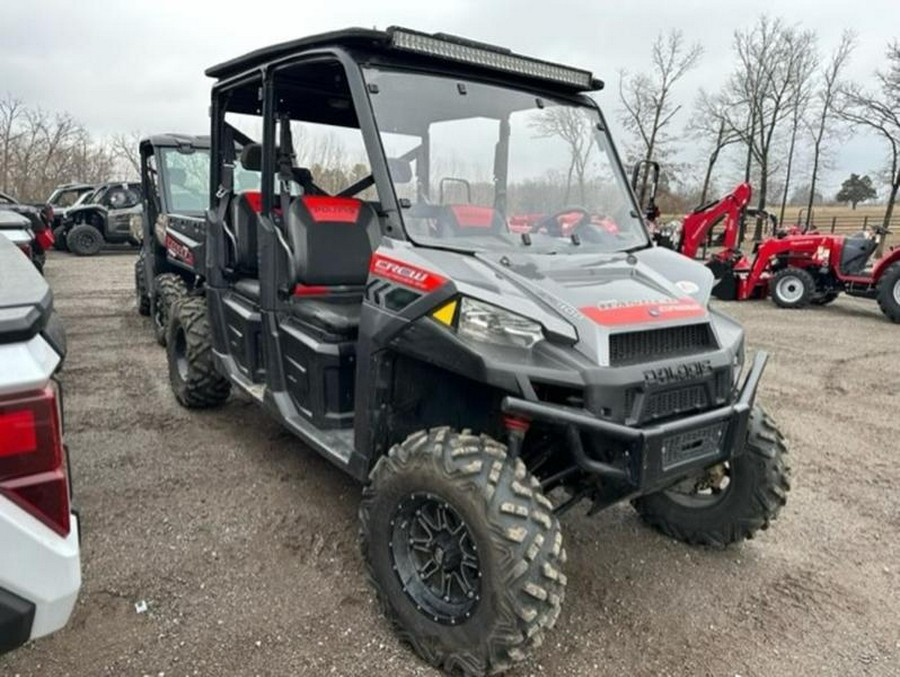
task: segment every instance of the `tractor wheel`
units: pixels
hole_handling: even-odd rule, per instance
[[[230,382],[217,371],[214,363],[206,300],[200,296],[184,296],[176,301],[170,310],[167,339],[167,353],[170,383],[177,399],[183,406],[190,408],[206,408],[216,406],[227,400],[230,392]]]
[[[702,475],[689,478],[668,489],[636,499],[633,504],[644,521],[669,536],[689,544],[722,547],[752,537],[759,529],[766,529],[785,504],[790,485],[790,470],[786,458],[787,450],[782,435],[760,406],[756,406],[751,413],[746,444],[742,453],[725,463],[708,468]]]
[[[879,306],[884,314],[894,323],[900,323],[900,263],[894,263],[883,273],[878,283],[877,290],[877,299]]]
[[[451,674],[480,675],[502,671],[525,657],[528,650],[542,644],[544,632],[555,624],[564,596],[566,577],[560,570],[566,559],[560,526],[538,484],[519,459],[508,459],[505,446],[490,438],[442,428],[416,432],[381,458],[373,469],[359,509],[363,557],[380,606],[401,638],[429,663]]]
[[[63,226],[59,226],[53,229],[54,241],[54,248],[59,251],[68,251],[66,237],[66,230]]]
[[[139,254],[135,262],[135,289],[138,313],[143,316],[149,316],[151,308],[150,298],[146,289],[144,265],[145,257],[143,249]]]
[[[187,288],[183,278],[176,274],[170,273],[166,273],[155,276],[154,284],[154,296],[152,306],[152,313],[156,340],[161,346],[166,347],[166,335],[169,315],[172,304],[187,293]]]
[[[831,303],[838,298],[839,294],[838,292],[824,292],[813,297],[810,301],[811,305],[825,306]]]
[[[774,302],[782,308],[803,308],[809,304],[815,292],[815,282],[812,276],[805,270],[795,267],[788,267],[780,270],[773,276],[770,282],[770,293]]]
[[[68,249],[73,253],[79,256],[93,256],[99,253],[104,243],[104,239],[102,233],[95,227],[89,224],[80,224],[73,227],[65,238]]]

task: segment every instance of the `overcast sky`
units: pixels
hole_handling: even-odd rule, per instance
[[[699,66],[681,82],[677,95],[686,105],[677,120],[678,126],[688,122],[690,105],[700,87],[716,90],[733,67],[732,43],[734,30],[750,26],[763,11],[817,31],[822,55],[829,53],[846,27],[856,29],[859,41],[846,75],[870,83],[873,70],[883,66],[886,44],[900,35],[898,0],[868,0],[860,5],[832,0],[678,0],[627,0],[563,0],[516,2],[509,0],[334,0],[322,2],[274,0],[88,0],[0,0],[0,93],[9,92],[32,105],[72,113],[98,135],[134,130],[208,132],[209,81],[202,73],[206,67],[264,45],[345,26],[384,27],[394,24],[430,31],[444,31],[506,46],[523,53],[590,69],[610,86],[597,97],[610,119],[617,114],[616,86],[619,69],[640,70],[648,66],[650,44],[658,32],[680,27],[689,41],[700,41],[706,50]],[[884,151],[873,139],[858,138],[839,145],[823,182],[829,194],[850,171],[872,173],[883,167]],[[689,139],[682,144],[684,157],[694,157]],[[625,140],[620,133],[615,137],[621,147]]]

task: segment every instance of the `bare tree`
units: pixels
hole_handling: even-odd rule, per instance
[[[771,151],[780,140],[777,134],[792,111],[792,104],[798,97],[798,89],[802,86],[803,72],[809,65],[809,54],[815,51],[815,33],[783,24],[780,19],[772,20],[763,14],[752,29],[736,32],[734,45],[738,58],[738,65],[727,86],[730,129],[741,135],[749,150],[746,174],[749,179],[751,158],[757,162],[759,173],[757,192],[759,209],[765,209],[768,196],[769,178],[777,167]],[[758,218],[753,239],[761,239],[762,223]]]
[[[568,144],[570,151],[570,163],[568,168],[565,198],[567,204],[570,198],[573,174],[578,183],[580,204],[584,205],[586,201],[587,167],[590,154],[596,139],[591,118],[575,107],[565,106],[554,106],[546,109],[531,125],[538,138],[559,137]]]
[[[813,75],[818,63],[818,55],[812,50],[799,59],[796,74],[797,81],[790,102],[790,138],[784,182],[778,222],[783,224],[787,201],[790,188],[798,133],[808,105],[813,95]]]
[[[10,192],[9,179],[10,164],[12,159],[13,143],[19,138],[18,123],[24,112],[23,102],[8,93],[4,98],[0,99],[0,142],[2,146],[0,153],[0,189],[4,192]]]
[[[129,133],[120,133],[113,135],[110,139],[110,148],[116,161],[122,165],[122,171],[132,175],[127,178],[136,178],[140,176],[140,158],[139,145],[142,135],[140,131],[133,130]]]
[[[842,105],[839,110],[840,117],[855,127],[863,127],[873,132],[885,141],[888,148],[888,173],[889,193],[883,223],[884,228],[889,227],[900,186],[900,42],[894,41],[887,49],[888,71],[877,71],[876,76],[879,85],[877,91],[867,91],[855,84],[846,85],[842,89]],[[881,256],[884,243],[883,238],[876,256]]]
[[[0,99],[0,190],[11,194],[24,201],[43,200],[56,185],[74,181],[97,183],[109,180],[117,168],[116,156],[111,145],[95,142],[82,124],[66,113],[52,113],[39,108],[29,107],[14,97],[8,95]]]
[[[673,30],[666,34],[658,34],[651,51],[651,72],[630,74],[620,71],[619,94],[623,109],[620,119],[626,129],[638,139],[638,152],[634,154],[640,159],[649,160],[663,157],[671,140],[665,131],[682,106],[672,99],[673,88],[684,75],[697,65],[704,49],[698,42],[689,46],[685,44],[683,33],[679,30]],[[639,200],[643,203],[646,190],[647,179],[645,175],[639,191]]]
[[[702,90],[694,107],[694,116],[688,128],[694,137],[703,140],[713,140],[706,161],[706,168],[700,194],[699,204],[707,203],[712,177],[712,173],[721,153],[728,146],[741,141],[741,135],[731,128],[724,107],[725,103],[721,97],[711,96]]]
[[[835,105],[838,98],[839,88],[839,80],[841,72],[848,61],[855,45],[855,36],[853,32],[848,30],[843,33],[841,41],[839,45],[832,55],[822,74],[822,85],[815,98],[819,104],[815,114],[816,122],[813,131],[813,161],[809,195],[805,220],[805,227],[809,228],[812,212],[812,207],[818,175],[819,165],[825,139],[829,134],[832,121],[839,118],[835,110]]]

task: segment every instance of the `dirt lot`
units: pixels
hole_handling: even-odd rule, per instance
[[[359,487],[278,427],[250,403],[234,396],[223,409],[196,414],[178,407],[169,391],[163,351],[154,344],[147,321],[134,311],[131,253],[86,259],[54,254],[46,267],[69,335],[69,356],[65,369],[67,439],[71,449],[76,498],[83,515],[83,590],[72,622],[66,630],[0,660],[0,675],[428,675],[434,673],[396,640],[377,610],[364,578],[355,539]],[[900,675],[900,326],[890,325],[871,302],[842,298],[828,308],[788,313],[766,302],[727,305],[748,326],[750,347],[774,352],[760,398],[781,423],[793,453],[794,489],[780,520],[755,540],[722,553],[691,549],[646,529],[627,505],[588,519],[580,509],[563,518],[569,555],[569,593],[560,621],[544,646],[516,675]]]

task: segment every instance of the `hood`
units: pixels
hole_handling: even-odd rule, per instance
[[[387,246],[404,262],[452,280],[460,293],[500,307],[540,323],[551,338],[576,345],[576,349],[596,364],[608,365],[609,334],[710,322],[708,303],[714,279],[712,273],[703,265],[670,250],[654,247],[630,254],[552,254],[518,251],[481,252],[470,256],[444,250],[430,249],[393,242]]]

